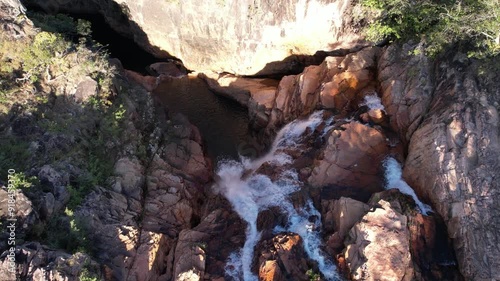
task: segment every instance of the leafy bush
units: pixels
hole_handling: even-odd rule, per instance
[[[34,12],[29,12],[28,17],[32,20],[35,25],[44,31],[52,33],[59,33],[63,35],[68,39],[75,41],[81,37],[90,37],[91,33],[91,25],[89,21],[81,19],[76,20],[69,16],[64,14],[60,14],[52,15]]]
[[[459,43],[468,50],[470,56],[481,57],[493,56],[499,54],[500,50],[500,6],[497,0],[461,0],[457,1],[449,0],[442,1],[430,0],[423,0],[418,2],[402,0],[361,0],[362,5],[371,11],[376,13],[376,18],[365,31],[368,39],[377,42],[385,40],[395,40],[399,39],[406,40],[419,37],[425,41],[427,45],[426,52],[431,55],[436,55],[448,46]]]
[[[52,216],[48,221],[39,223],[31,231],[29,239],[39,240],[53,248],[65,250],[72,253],[81,252],[91,254],[90,242],[88,239],[88,233],[84,226],[84,223],[76,219],[72,210],[67,208],[63,214]]]
[[[90,272],[88,269],[84,268],[80,274],[79,279],[81,281],[96,281],[100,280],[98,276],[95,274]]]
[[[28,189],[35,185],[38,181],[37,177],[34,176],[30,177],[26,176],[24,173],[20,172],[16,173],[15,173],[8,176],[9,182],[12,183],[13,187],[18,190],[21,189]]]

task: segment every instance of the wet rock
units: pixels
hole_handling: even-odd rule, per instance
[[[376,85],[373,80],[375,76],[373,69],[375,68],[379,52],[379,48],[367,48],[354,53],[348,54],[344,57],[326,57],[322,63],[318,66],[311,66],[304,69],[303,73],[295,76],[287,76],[282,79],[279,86],[276,98],[276,104],[271,116],[270,124],[268,130],[277,127],[298,117],[309,113],[318,108],[336,109],[337,111],[345,113],[356,108],[366,94],[374,91]]]
[[[214,276],[225,277],[225,272],[224,268],[231,253],[232,253],[243,246],[245,242],[245,225],[234,212],[218,209],[205,217],[199,227],[194,228],[197,230],[210,234],[210,238],[207,242],[207,272]],[[215,255],[211,254],[213,253],[218,253]],[[211,225],[208,223],[214,223]]]
[[[387,153],[388,149],[385,136],[379,131],[375,129],[357,122],[352,122],[342,126],[343,130],[334,130],[328,138],[326,147],[324,148],[321,156],[316,159],[312,173],[308,180],[311,185],[320,187],[328,185],[347,186],[355,188],[376,191],[381,187],[381,178],[380,174],[381,162]]]
[[[362,98],[357,96],[363,89],[367,92],[373,90],[375,85],[373,82],[374,74],[372,69],[376,64],[376,60],[379,50],[376,48],[367,48],[355,53],[347,55],[343,60],[336,58],[326,58],[323,63],[328,71],[328,77],[330,81],[326,80],[320,93],[321,103],[325,108],[335,108],[340,111],[344,111],[355,108]]]
[[[293,276],[298,280],[308,280],[304,275],[308,268],[305,258],[305,254],[303,250],[302,239],[299,235],[295,234],[290,234],[288,235],[279,235],[273,238],[274,248],[276,249],[277,255],[283,266],[288,275]]]
[[[277,261],[273,260],[268,260],[264,262],[260,265],[259,272],[259,280],[264,281],[284,281],[285,279]]]
[[[411,237],[410,246],[412,257],[416,266],[416,270],[415,275],[417,279],[424,280],[463,280],[463,276],[459,273],[456,260],[451,242],[447,235],[445,224],[442,220],[436,216],[426,216],[417,214],[409,217],[409,228]]]
[[[370,121],[374,123],[375,124],[381,124],[385,119],[384,120],[385,115],[384,111],[383,111],[379,109],[372,109],[367,112],[370,119]]]
[[[275,276],[278,278],[292,278],[295,280],[309,280],[306,271],[308,270],[308,266],[305,253],[303,249],[302,239],[298,234],[292,233],[278,234],[270,240],[261,242],[259,248],[261,248],[261,252],[259,258],[259,274],[260,280],[265,280],[271,276]]]

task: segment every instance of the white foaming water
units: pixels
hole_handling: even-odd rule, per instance
[[[365,105],[371,110],[380,110],[384,111],[385,109],[381,102],[381,99],[376,95],[378,94],[374,93],[373,94],[365,96],[364,101],[361,105]]]
[[[327,119],[325,123],[326,125],[324,129],[322,131],[321,137],[325,137],[334,127],[334,123],[335,119],[334,116],[333,116],[328,119]]]
[[[241,158],[241,161],[248,170],[254,170],[260,167],[264,163],[269,162],[273,164],[282,165],[290,163],[291,159],[289,156],[284,153],[276,152],[280,149],[287,148],[293,148],[297,146],[301,136],[305,131],[307,129],[315,130],[318,125],[323,121],[323,111],[315,111],[307,120],[295,120],[288,124],[279,131],[273,143],[272,143],[270,151],[265,155],[257,159],[252,160],[252,159]]]
[[[320,229],[320,214],[309,201],[302,210],[297,211],[288,199],[289,195],[300,188],[297,174],[295,170],[286,170],[280,174],[279,180],[273,182],[268,176],[260,174],[254,174],[253,171],[260,167],[263,163],[268,162],[278,166],[290,163],[291,157],[277,150],[284,148],[296,147],[300,138],[308,128],[314,130],[322,121],[323,112],[315,112],[306,120],[296,120],[284,127],[278,134],[269,152],[263,157],[253,160],[242,158],[240,162],[230,160],[219,163],[218,172],[219,180],[216,188],[227,198],[238,215],[247,223],[246,236],[246,241],[242,249],[237,253],[231,254],[226,265],[226,274],[234,280],[254,281],[259,279],[251,271],[255,247],[260,239],[260,233],[257,229],[257,218],[260,211],[273,207],[278,207],[287,215],[289,220],[286,228],[281,228],[280,231],[291,231],[298,234],[302,237],[305,250],[309,257],[317,262],[321,271],[327,280],[339,280],[335,265],[325,257],[320,248],[321,240],[319,233],[316,229]],[[312,217],[316,220],[311,222]]]
[[[432,212],[432,208],[428,205],[425,204],[419,200],[416,194],[412,188],[402,179],[402,171],[401,166],[398,161],[391,157],[385,159],[383,164],[385,169],[386,189],[396,188],[402,193],[411,196],[414,200],[420,210],[422,214],[426,215],[430,212]]]

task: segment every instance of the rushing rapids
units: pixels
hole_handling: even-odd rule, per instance
[[[415,202],[422,214],[427,215],[432,211],[431,207],[422,202],[417,196],[414,190],[403,180],[402,175],[402,171],[401,166],[396,159],[392,158],[393,157],[388,157],[384,162],[386,185],[386,189],[396,188],[402,193],[411,196]]]
[[[233,208],[247,224],[246,235],[246,241],[241,251],[231,254],[226,267],[226,274],[236,280],[252,281],[257,279],[251,270],[255,247],[260,238],[260,233],[257,228],[257,219],[259,212],[271,207],[277,207],[288,216],[288,224],[284,227],[277,226],[274,230],[276,232],[289,231],[299,234],[303,240],[304,249],[311,260],[316,261],[323,276],[328,280],[339,280],[335,265],[321,250],[321,239],[318,231],[321,227],[320,213],[314,207],[311,201],[308,201],[302,209],[296,210],[287,197],[299,189],[298,175],[294,169],[282,171],[278,181],[274,181],[265,175],[254,173],[263,163],[270,162],[276,165],[285,165],[291,161],[290,157],[283,152],[284,149],[296,146],[308,129],[313,130],[323,122],[323,113],[319,111],[314,113],[307,120],[296,120],[285,126],[278,134],[269,152],[261,158],[253,160],[243,158],[239,161],[227,161],[219,163],[218,172],[219,180],[216,186],[217,191],[222,193],[231,203]]]

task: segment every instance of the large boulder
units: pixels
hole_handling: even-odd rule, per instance
[[[320,50],[327,51],[340,48],[350,48],[359,44],[360,38],[348,24],[352,19],[350,13],[352,0],[303,1],[289,0],[276,2],[246,0],[242,1],[217,0],[199,1],[190,0],[186,1],[143,0],[139,1],[125,0],[79,0],[61,1],[29,0],[28,3],[33,3],[49,12],[66,11],[82,13],[101,13],[112,27],[118,31],[135,39],[137,43],[158,56],[167,56],[167,53],[181,59],[188,69],[204,71],[228,72],[242,75],[267,74],[288,72],[305,59]]]
[[[342,126],[341,128],[332,131],[328,138],[327,143],[320,157],[314,162],[312,174],[308,180],[311,185],[321,187],[329,185],[344,186],[375,191],[382,186],[382,179],[380,175],[381,163],[388,151],[386,139],[383,133],[373,128],[357,122],[352,122]]]
[[[345,251],[345,257],[351,272],[353,280],[382,280],[395,281],[412,280],[414,272],[410,250],[410,233],[407,227],[408,223],[407,217],[401,214],[401,206],[393,204],[381,199],[378,203],[380,207],[371,212],[369,212],[352,228],[346,241],[347,247]]]
[[[438,85],[434,91],[436,93],[421,124],[411,137],[403,175],[407,181],[419,195],[431,202],[435,209],[444,219],[448,227],[448,234],[453,240],[456,253],[462,274],[469,280],[491,280],[500,279],[500,248],[496,246],[500,238],[500,209],[497,202],[500,198],[500,182],[497,177],[500,166],[500,136],[499,112],[500,94],[498,86],[499,77],[498,71],[488,70],[488,64],[476,65],[467,60],[465,56],[458,55],[446,62],[441,62],[437,74]],[[499,64],[498,58],[490,62],[490,66]]]
[[[338,254],[343,249],[345,237],[350,230],[369,210],[369,206],[359,201],[350,198],[342,197],[337,200],[322,200],[322,213],[323,229],[326,234],[330,234],[327,239],[328,250],[333,254]]]
[[[350,230],[344,242],[346,247],[338,261],[345,260],[346,266],[351,275],[353,280],[458,280],[463,278],[458,271],[450,240],[443,231],[444,225],[438,216],[426,216],[419,213],[415,203],[411,197],[403,194],[396,189],[392,189],[374,194],[368,203],[370,210],[361,215],[357,221],[353,220],[347,223],[354,225]]]
[[[3,186],[0,189],[0,221],[4,227],[0,231],[0,252],[11,247],[13,239],[17,239],[21,241],[35,224],[39,222],[39,215],[32,202],[22,191],[11,188],[9,189]]]
[[[304,252],[302,239],[298,234],[292,233],[282,233],[284,234],[279,234],[267,241],[263,241],[259,247],[262,249],[259,258],[259,274],[260,280],[278,280],[291,277],[295,280],[309,280],[309,279],[305,272],[308,270],[307,257],[306,253]],[[271,276],[278,279],[270,279]]]
[[[203,280],[204,276],[206,260],[205,250],[206,246],[202,241],[206,241],[208,237],[208,234],[192,230],[183,230],[179,235],[179,237],[175,251],[175,259],[173,269],[173,280],[183,281],[187,281],[191,280],[196,281]]]

